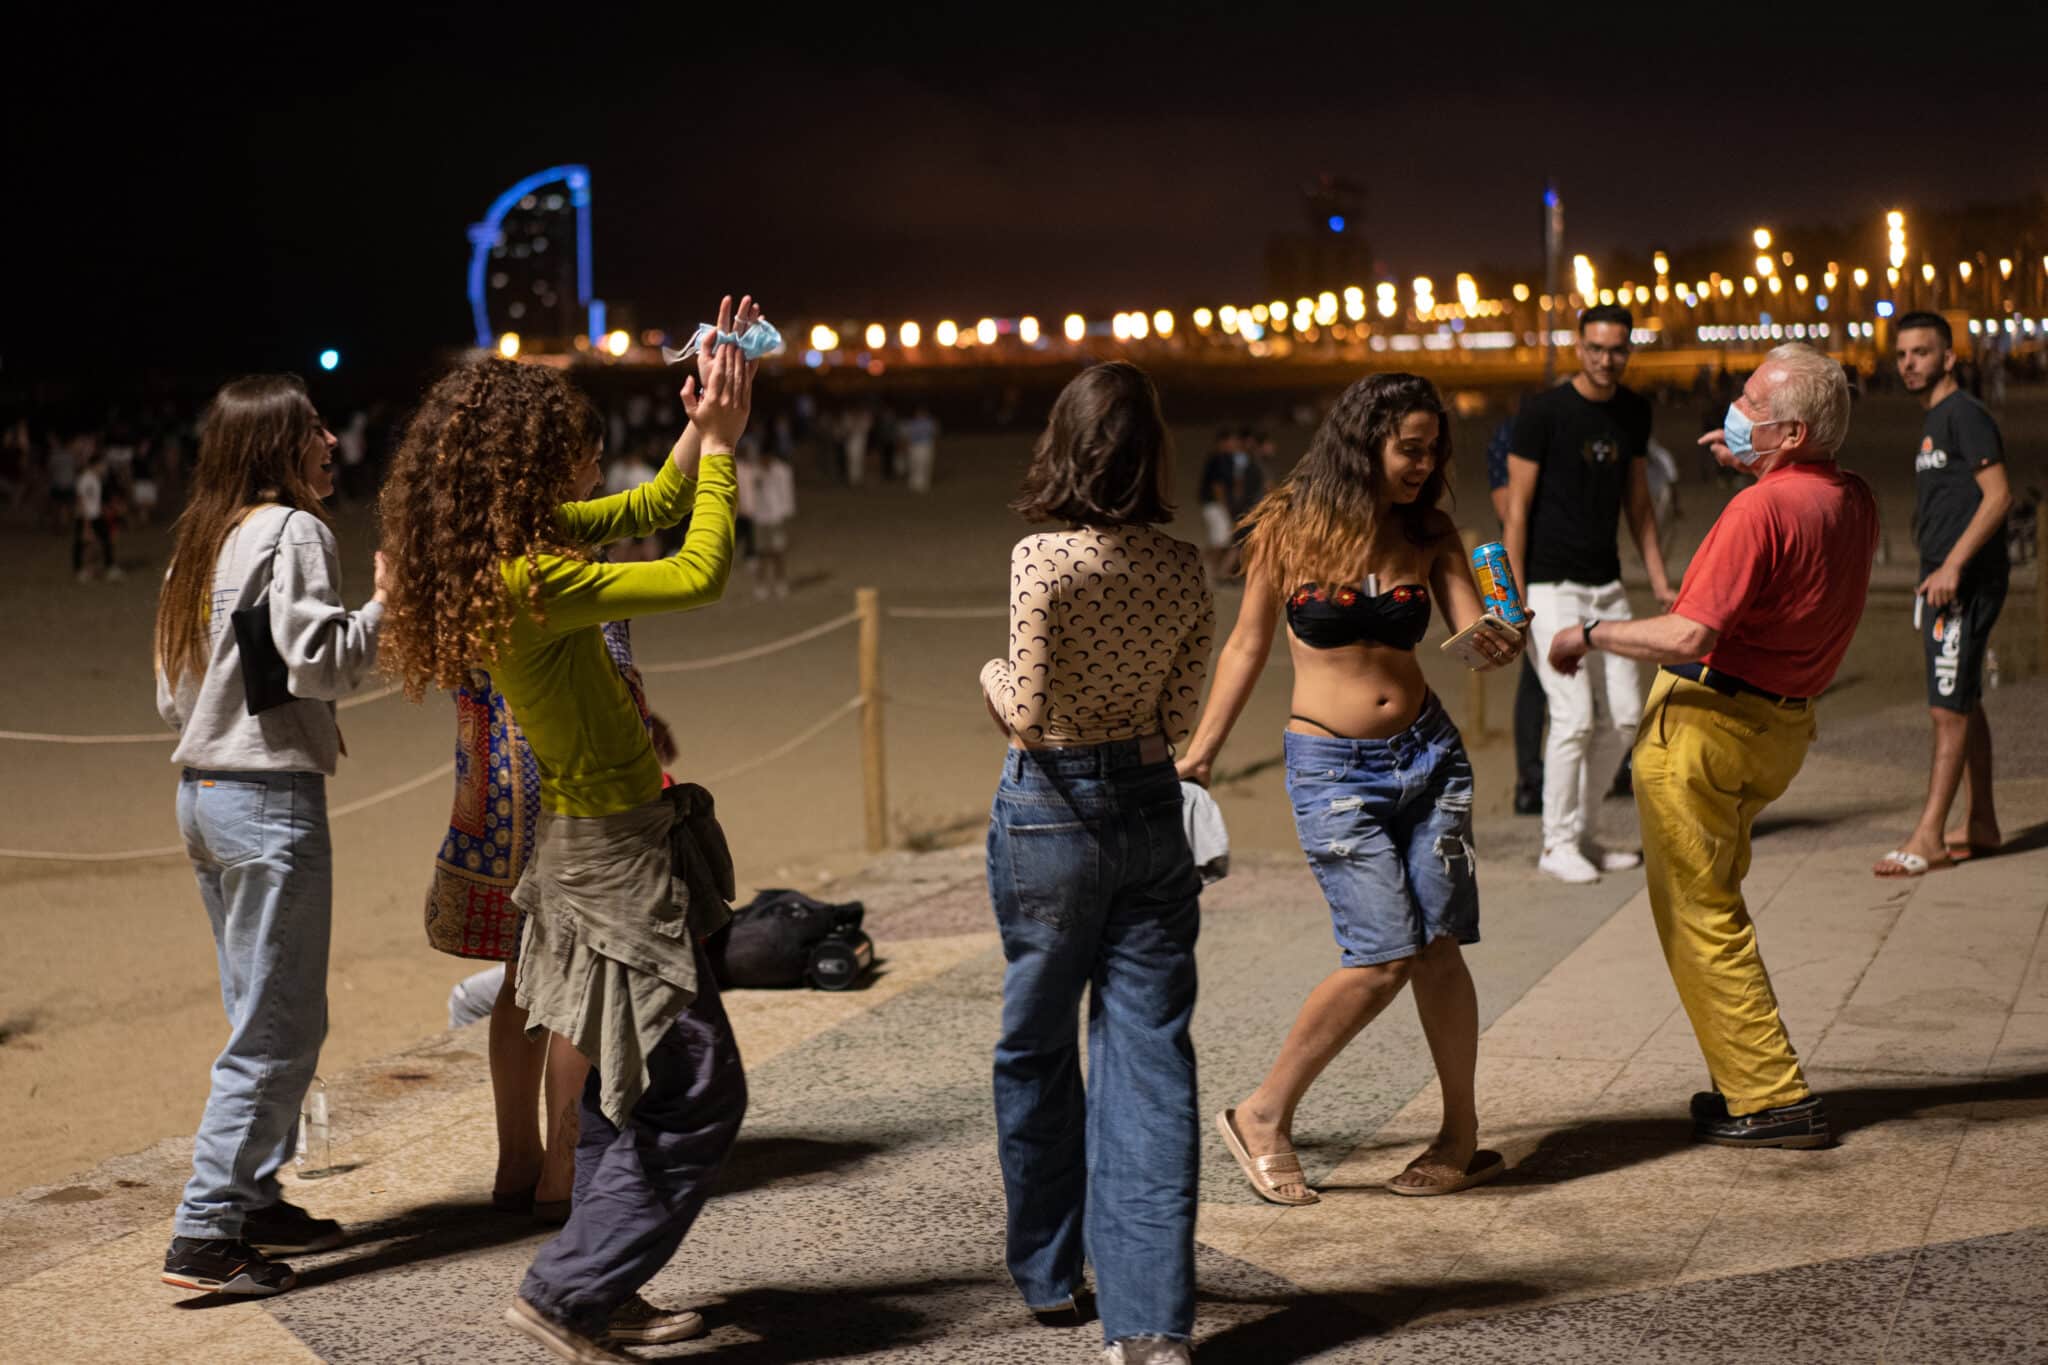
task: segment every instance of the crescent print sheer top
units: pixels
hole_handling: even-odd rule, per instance
[[[1144,525],[1049,532],[1028,536],[1016,545],[1011,565],[1009,655],[986,664],[980,678],[986,698],[1015,734],[1030,744],[1090,744],[1162,732],[1177,747],[1192,729],[1213,645],[1214,609],[1197,548]]]

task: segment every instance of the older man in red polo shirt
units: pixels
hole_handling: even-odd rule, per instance
[[[1591,648],[1661,665],[1634,748],[1634,777],[1652,911],[1669,968],[1705,1058],[1715,1088],[1692,1099],[1695,1136],[1734,1146],[1820,1147],[1832,1140],[1822,1101],[1811,1093],[1785,1029],[1742,894],[1753,821],[1793,780],[1815,733],[1814,700],[1833,680],[1863,612],[1878,534],[1877,510],[1869,487],[1833,459],[1849,427],[1849,393],[1840,365],[1796,342],[1773,349],[1730,408],[1725,427],[1702,439],[1723,463],[1758,476],[1731,500],[1691,560],[1677,601],[1668,615],[1633,621],[1600,621],[1558,632],[1549,655],[1553,666],[1569,673]]]

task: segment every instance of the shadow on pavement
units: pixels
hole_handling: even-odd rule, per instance
[[[1201,1294],[1202,1302],[1273,1306],[1277,1311],[1233,1326],[1199,1343],[1198,1357],[1205,1365],[1267,1365],[1271,1362],[1304,1359],[1358,1341],[1383,1336],[1449,1299],[1460,1311],[1508,1307],[1540,1298],[1550,1292],[1544,1285],[1511,1280],[1449,1280],[1390,1285],[1369,1293],[1316,1294],[1307,1292],[1284,1296]]]
[[[781,1182],[797,1182],[834,1171],[885,1150],[880,1142],[815,1139],[790,1136],[752,1138],[742,1137],[734,1144],[714,1185],[713,1195],[729,1195]]]
[[[1555,1184],[1617,1170],[1652,1160],[1692,1144],[1690,1121],[1682,1107],[1684,1097],[1675,1096],[1671,1114],[1637,1114],[1596,1120],[1547,1132],[1533,1149],[1495,1183],[1499,1187]],[[1866,1086],[1821,1089],[1837,1140],[1875,1124],[1910,1119],[1925,1110],[1983,1102],[2048,1101],[2048,1072],[1924,1085]]]
[[[506,1214],[483,1202],[426,1204],[393,1217],[349,1228],[347,1245],[337,1251],[320,1254],[317,1260],[304,1256],[282,1257],[300,1270],[296,1293],[361,1275],[377,1273],[551,1234],[553,1229],[525,1215]],[[238,1296],[212,1294],[179,1301],[177,1307],[184,1310],[201,1310],[248,1301]]]

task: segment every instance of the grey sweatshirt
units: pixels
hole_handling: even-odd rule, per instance
[[[157,674],[157,710],[180,737],[171,761],[184,767],[229,771],[335,772],[341,742],[332,702],[356,689],[373,668],[383,607],[374,601],[352,614],[340,603],[338,554],[331,530],[316,516],[276,505],[251,512],[226,538],[216,562],[209,619],[210,657],[203,677],[186,671],[173,693],[160,667]],[[248,715],[239,649],[229,620],[233,612],[260,603],[267,594],[273,639],[288,669],[292,701],[254,716]]]

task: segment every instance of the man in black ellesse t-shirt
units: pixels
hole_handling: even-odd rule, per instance
[[[1987,410],[1957,385],[1951,326],[1940,314],[1916,311],[1897,319],[1896,361],[1905,387],[1920,398],[1926,411],[1922,439],[1914,461],[1916,493],[1915,529],[1922,579],[1916,594],[1915,623],[1921,642],[1935,739],[1929,793],[1919,823],[1907,841],[1885,854],[1873,868],[1880,877],[1911,876],[1998,847],[2001,841],[1991,781],[1992,742],[1981,698],[1987,641],[2005,598],[2010,569],[2004,528],[2011,501],[1999,430]],[[1945,835],[1950,809],[1967,772],[1970,813],[1962,830]]]
[[[1660,605],[1677,600],[1666,575],[1644,463],[1651,427],[1649,404],[1619,382],[1628,364],[1633,318],[1627,309],[1601,305],[1581,313],[1579,328],[1580,373],[1570,381],[1527,399],[1515,422],[1508,461],[1506,550],[1532,614],[1530,649],[1546,699],[1549,729],[1544,758],[1542,872],[1568,882],[1594,882],[1601,873],[1637,866],[1639,852],[1600,849],[1593,840],[1601,791],[1641,716],[1642,686],[1636,663],[1612,653],[1600,653],[1591,665],[1567,676],[1548,666],[1550,642],[1560,630],[1583,630],[1587,622],[1630,619],[1620,575],[1618,529],[1624,509]]]

